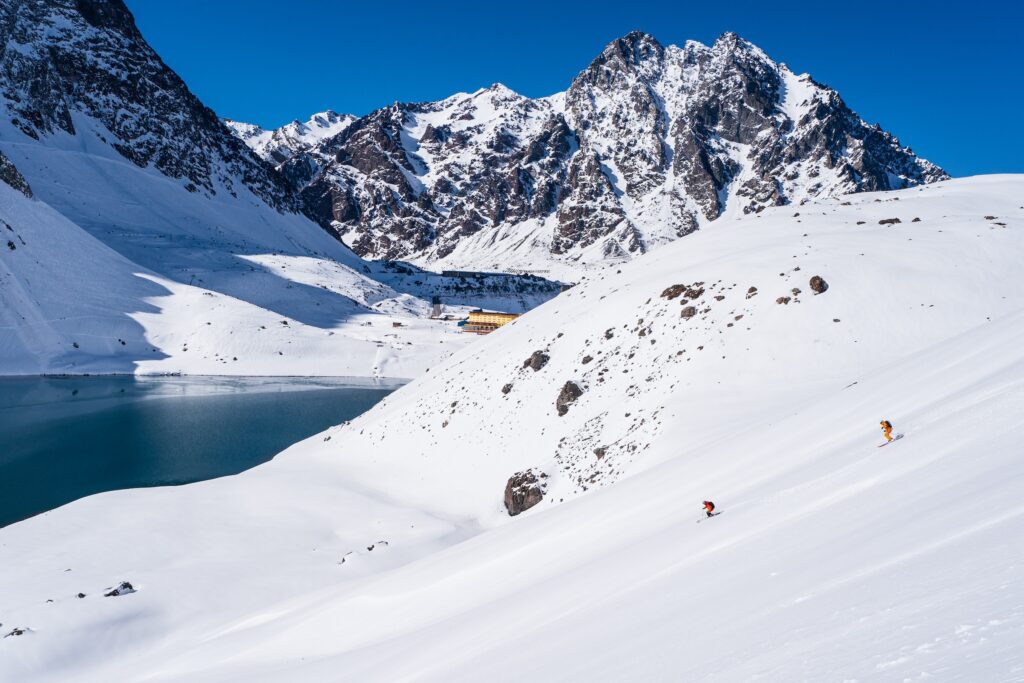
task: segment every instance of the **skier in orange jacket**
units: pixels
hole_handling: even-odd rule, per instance
[[[893,428],[891,424],[888,420],[883,419],[880,423],[885,437],[888,442],[892,442],[893,438],[891,434]]]
[[[706,512],[707,517],[713,516],[713,512],[715,508],[714,503],[710,501],[704,501],[703,506]]]

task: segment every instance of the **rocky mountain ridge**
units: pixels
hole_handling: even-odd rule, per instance
[[[459,267],[535,266],[547,262],[586,264],[627,258],[689,233],[725,215],[757,213],[768,207],[854,192],[898,189],[948,178],[943,170],[919,157],[878,126],[865,124],[833,90],[770,59],[762,50],[732,33],[723,34],[711,47],[690,40],[682,47],[662,45],[650,35],[635,31],[609,44],[563,93],[533,100],[499,85],[435,102],[390,105],[351,122],[337,133],[284,159],[250,142],[302,195],[309,212],[367,258],[406,259],[425,265]]]
[[[0,7],[0,109],[14,127],[33,141],[62,135],[75,136],[80,127],[92,128],[92,121],[106,129],[87,132],[141,168],[153,166],[168,177],[179,179],[188,190],[212,196],[222,192],[237,196],[240,184],[276,210],[296,213],[302,206],[286,183],[247,148],[161,59],[142,37],[128,8],[119,0],[5,0]]]

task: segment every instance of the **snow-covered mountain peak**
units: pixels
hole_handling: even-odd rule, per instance
[[[330,109],[313,115],[306,121],[295,120],[277,129],[267,130],[257,125],[229,120],[224,121],[249,147],[261,157],[276,165],[308,152],[325,140],[338,135],[357,118],[348,114],[339,114]]]
[[[724,33],[710,47],[695,41],[665,47],[647,32],[635,31],[610,42],[562,93],[531,100],[499,84],[433,102],[391,105],[359,119],[345,131],[287,158],[262,151],[302,194],[309,209],[360,254],[377,258],[404,258],[432,267],[551,270],[573,280],[589,267],[634,256],[707,225],[725,215],[755,213],[770,207],[853,192],[902,188],[948,177],[941,169],[915,155],[892,136],[861,121],[833,91],[774,62],[756,46],[733,33]]]

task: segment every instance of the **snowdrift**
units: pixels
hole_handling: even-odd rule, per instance
[[[1024,431],[1023,282],[1018,266],[1024,243],[1024,177],[992,175],[893,193],[851,196],[726,221],[616,270],[609,269],[458,354],[354,421],[294,446],[270,463],[235,477],[180,488],[104,493],[0,531],[0,622],[26,632],[0,640],[0,677],[16,680],[418,680],[1010,680],[1023,676],[1024,602],[1020,443]],[[547,475],[544,500],[517,517],[508,517],[501,500],[507,477],[530,467]],[[560,416],[555,403],[568,381],[583,390]],[[885,417],[905,437],[883,448],[878,422]],[[127,579],[138,592],[105,599],[102,590]],[[723,514],[703,520],[699,502],[711,498]],[[523,366],[536,350],[548,361]]]

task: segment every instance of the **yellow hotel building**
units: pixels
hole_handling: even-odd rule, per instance
[[[487,334],[512,321],[519,317],[519,314],[496,312],[478,310],[476,311],[470,311],[468,319],[463,327],[463,332],[481,334]]]

